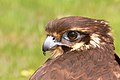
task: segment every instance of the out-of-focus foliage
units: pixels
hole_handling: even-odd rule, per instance
[[[72,15],[83,16],[99,19],[104,19],[110,22],[111,27],[112,26],[114,38],[115,38],[115,42],[116,52],[120,53],[120,48],[119,50],[120,44],[120,35],[119,37],[120,31],[120,0],[0,0],[0,72],[0,80],[27,80],[34,71],[35,70],[47,59],[47,55],[45,58],[43,55],[41,50],[41,46],[45,38],[45,35],[44,28],[47,22],[50,20],[64,16]]]

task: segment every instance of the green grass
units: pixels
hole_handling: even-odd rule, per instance
[[[44,29],[45,26],[48,21],[59,17],[71,15],[76,15],[89,17],[99,19],[104,19],[110,22],[111,27],[112,25],[113,34],[115,41],[116,52],[120,54],[120,48],[119,50],[120,44],[120,35],[119,37],[120,31],[120,0],[0,0],[0,71],[1,69],[0,76],[0,80],[27,80],[31,76],[27,75],[23,75],[22,72],[25,73],[24,70],[26,70],[29,72],[30,69],[35,70],[47,59],[47,55],[45,58],[43,55],[41,50],[41,46],[45,38],[45,34]]]

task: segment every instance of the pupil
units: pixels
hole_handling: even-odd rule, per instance
[[[71,32],[68,32],[68,38],[71,40],[75,40],[77,37],[77,33],[73,31],[69,31]]]

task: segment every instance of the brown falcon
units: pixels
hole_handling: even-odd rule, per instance
[[[46,54],[46,51],[51,51],[52,54],[50,58],[34,73],[30,79],[31,80],[120,80],[120,60],[116,53],[114,51],[115,48],[114,47],[113,39],[111,33],[111,29],[107,22],[103,20],[100,20],[83,17],[77,16],[68,16],[70,17],[59,18],[61,19],[56,19],[52,21],[48,22],[47,26],[46,27],[47,37],[43,45],[43,53]]]

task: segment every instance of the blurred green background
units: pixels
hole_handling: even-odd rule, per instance
[[[113,34],[115,41],[116,52],[120,54],[120,48],[119,50],[120,44],[120,0],[0,0],[0,80],[28,80],[28,79],[33,72],[48,58],[42,55],[41,46],[45,38],[45,35],[44,28],[47,22],[50,20],[64,16],[72,15],[83,16],[99,19],[104,19],[110,22],[111,27],[112,25]]]

